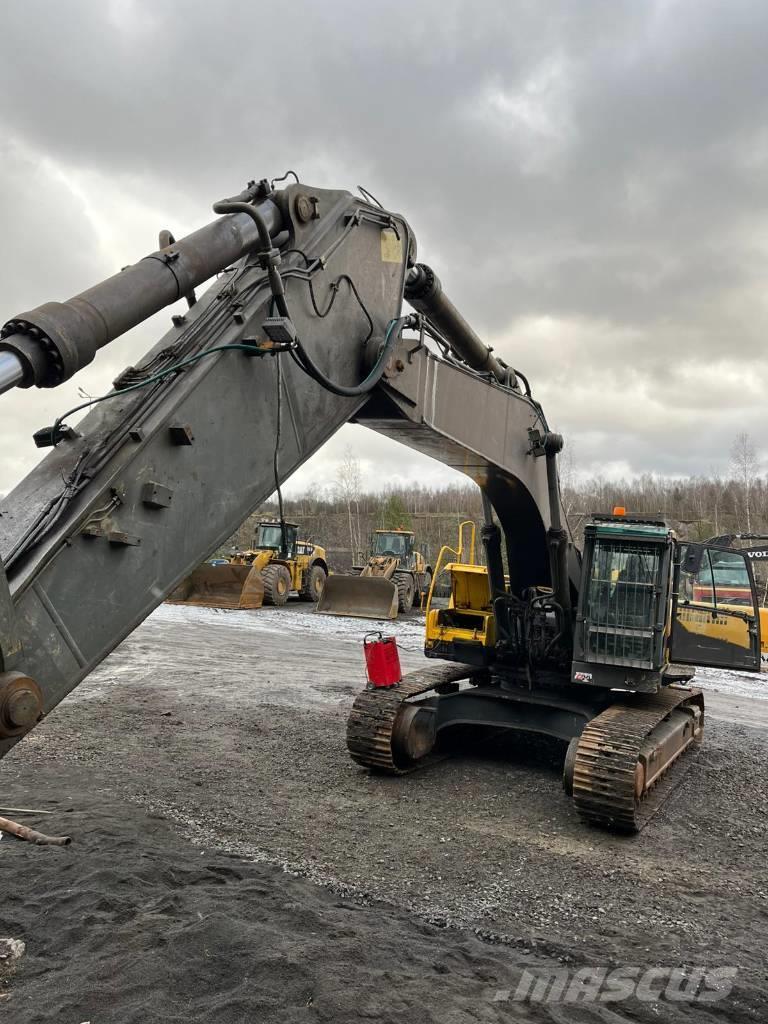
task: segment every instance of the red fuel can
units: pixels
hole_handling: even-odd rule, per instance
[[[368,681],[373,687],[392,687],[401,681],[402,675],[396,641],[393,636],[383,637],[381,632],[372,632],[365,635],[364,640],[364,652]]]

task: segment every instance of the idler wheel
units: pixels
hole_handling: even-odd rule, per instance
[[[391,742],[394,761],[399,768],[406,768],[425,757],[432,751],[436,737],[436,717],[433,709],[421,707],[417,704],[404,704],[400,710],[394,725]]]

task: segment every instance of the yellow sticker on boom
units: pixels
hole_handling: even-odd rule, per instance
[[[383,262],[396,263],[401,263],[403,258],[402,253],[402,244],[395,231],[390,228],[386,228],[381,231],[381,258]]]

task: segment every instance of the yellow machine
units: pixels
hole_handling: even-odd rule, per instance
[[[488,663],[495,643],[495,621],[492,606],[489,578],[486,566],[477,564],[475,557],[475,523],[466,520],[460,525],[457,549],[444,546],[439,554],[427,601],[425,648],[433,658],[448,655],[455,657],[460,651],[471,664],[484,665]],[[444,573],[450,577],[450,594],[446,607],[439,607],[436,593],[440,588]],[[447,561],[452,554],[455,560]]]
[[[333,575],[328,580],[318,605],[318,611],[327,614],[377,619],[394,619],[401,612],[420,606],[431,585],[432,573],[422,552],[416,546],[414,532],[402,529],[389,530],[376,530],[373,535],[370,556],[365,566],[353,566],[353,575]]]
[[[177,587],[168,599],[170,603],[223,608],[256,609],[265,604],[284,606],[291,592],[296,591],[301,600],[317,602],[322,594],[328,572],[325,549],[306,540],[298,540],[298,525],[273,521],[262,521],[258,527],[252,549],[238,552],[225,564],[206,564],[198,568]]]

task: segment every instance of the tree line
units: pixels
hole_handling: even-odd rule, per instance
[[[698,540],[729,533],[768,533],[768,479],[759,475],[759,462],[750,436],[740,433],[733,441],[728,475],[713,474],[671,478],[646,473],[630,479],[583,478],[570,463],[561,467],[561,489],[568,526],[576,542],[580,541],[585,520],[593,513],[609,513],[618,505],[631,513],[662,517],[683,539]],[[434,562],[442,545],[456,546],[458,527],[463,520],[473,520],[479,529],[483,519],[480,491],[471,481],[437,488],[420,485],[392,486],[380,491],[363,490],[358,459],[348,450],[338,468],[333,484],[322,494],[310,492],[284,499],[285,518],[300,525],[300,535],[326,548],[333,570],[344,570],[366,561],[371,533],[377,529],[412,529]],[[219,553],[251,546],[259,520],[277,517],[277,502],[269,501],[247,519]]]

